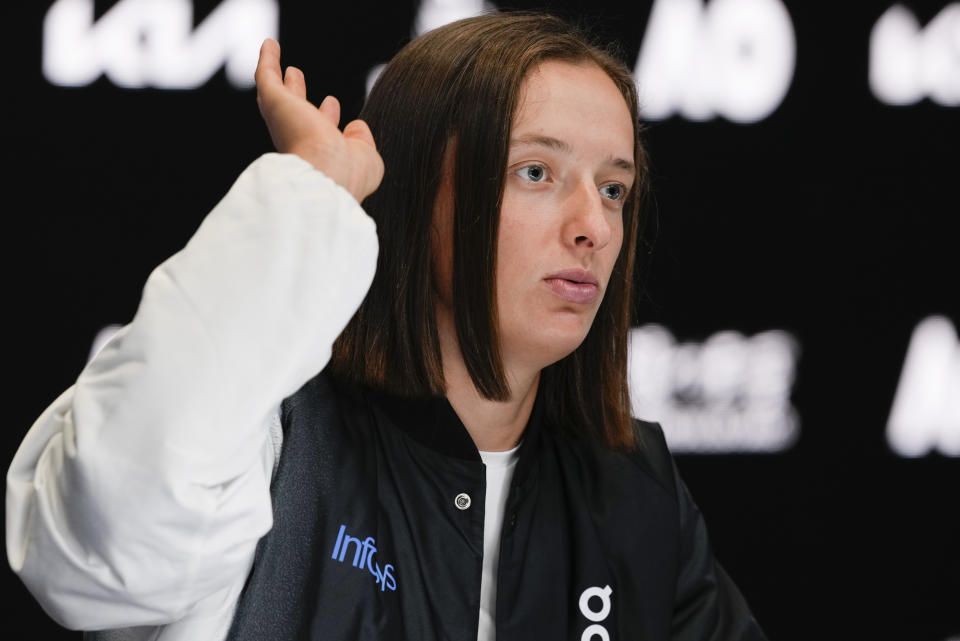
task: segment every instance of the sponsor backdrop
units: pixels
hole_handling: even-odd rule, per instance
[[[632,342],[631,371],[635,415],[662,421],[682,473],[709,522],[716,553],[737,581],[773,640],[846,639],[940,641],[960,635],[960,498],[960,365],[957,238],[960,131],[960,3],[932,1],[834,3],[770,0],[549,2],[546,8],[582,23],[599,37],[614,41],[639,80],[654,182],[638,275],[643,285]],[[266,35],[280,38],[285,62],[303,67],[313,101],[336,93],[348,118],[355,116],[378,69],[410,36],[452,19],[508,6],[469,1],[280,3],[272,0],[62,0],[37,4],[10,19],[3,139],[7,277],[8,413],[2,459],[8,462],[33,419],[75,378],[98,342],[133,316],[148,271],[183,245],[243,167],[271,147],[250,87],[259,44]],[[9,612],[39,638],[78,638],[49,621],[10,570],[5,570]],[[544,8],[519,1],[513,8]]]

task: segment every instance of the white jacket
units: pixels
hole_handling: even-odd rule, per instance
[[[257,541],[272,525],[269,484],[276,452],[268,427],[279,403],[326,365],[332,343],[360,304],[374,276],[378,246],[374,224],[348,192],[295,155],[267,154],[251,164],[205,220],[185,248],[159,266],[148,279],[135,319],[118,333],[84,369],[75,385],[62,394],[33,424],[7,472],[6,541],[9,563],[52,619],[67,627],[87,630],[144,625],[126,639],[214,639],[225,634],[251,564]]]

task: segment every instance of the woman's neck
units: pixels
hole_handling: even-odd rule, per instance
[[[524,368],[513,363],[504,355],[504,372],[510,392],[509,400],[497,401],[484,398],[477,389],[470,376],[460,351],[451,315],[440,310],[437,315],[443,370],[446,387],[446,397],[480,451],[502,451],[510,449],[517,445],[527,424],[535,401],[540,375],[539,368]]]

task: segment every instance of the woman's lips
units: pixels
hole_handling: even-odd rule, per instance
[[[577,282],[557,277],[551,277],[544,280],[555,294],[564,300],[572,303],[587,304],[594,303],[599,296],[599,287],[593,283],[583,282]]]

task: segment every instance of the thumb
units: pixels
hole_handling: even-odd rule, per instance
[[[371,131],[366,123],[362,120],[357,119],[349,122],[343,130],[344,137],[361,141],[370,145],[376,150],[376,145]]]

